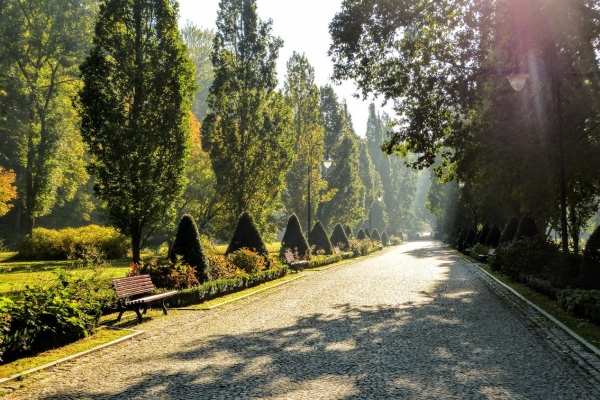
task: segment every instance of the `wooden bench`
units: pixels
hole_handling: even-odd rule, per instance
[[[130,277],[114,279],[113,283],[118,299],[118,308],[119,314],[116,322],[120,321],[123,313],[127,310],[135,310],[140,324],[142,321],[142,314],[145,314],[149,306],[155,303],[160,303],[164,314],[167,315],[167,309],[164,303],[165,299],[172,296],[178,292],[173,291],[157,294],[149,294],[156,288],[151,280],[150,275],[139,275]],[[143,312],[139,311],[143,306]]]
[[[304,260],[300,260],[296,261],[293,254],[290,252],[285,252],[286,261],[289,267],[295,271],[295,272],[302,271],[304,268],[308,263],[308,261]]]
[[[487,262],[495,253],[496,249],[492,248],[490,248],[487,254],[479,254],[478,256],[479,260],[483,263],[487,263]]]

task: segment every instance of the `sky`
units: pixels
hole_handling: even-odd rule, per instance
[[[315,79],[318,86],[326,85],[333,72],[333,64],[327,54],[330,44],[328,25],[335,15],[341,8],[341,0],[257,0],[257,11],[259,18],[266,22],[269,18],[273,20],[273,27],[272,34],[281,37],[284,41],[284,46],[280,51],[277,68],[280,88],[283,84],[286,73],[286,63],[294,51],[305,55],[315,70]],[[186,20],[190,20],[197,26],[216,30],[215,23],[219,0],[179,0],[180,6],[180,27],[184,24]],[[351,97],[356,91],[356,87],[352,81],[346,81],[341,86],[333,86],[340,100],[346,98],[356,133],[364,138],[368,114],[368,106],[371,101],[364,101]],[[387,104],[384,110],[392,115],[391,104]],[[380,101],[375,101],[376,107],[380,108]]]

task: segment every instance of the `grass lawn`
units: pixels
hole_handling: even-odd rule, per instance
[[[95,334],[71,344],[55,349],[49,350],[34,356],[22,358],[18,360],[0,366],[0,378],[5,378],[58,360],[93,348],[134,333],[130,330],[122,330],[108,329],[102,326],[96,330]]]
[[[577,317],[560,308],[553,299],[543,294],[537,292],[523,284],[512,282],[505,276],[499,273],[492,271],[488,265],[484,264],[479,264],[483,269],[502,282],[513,289],[527,299],[541,308],[593,345],[600,348],[600,326],[597,325],[585,319]]]

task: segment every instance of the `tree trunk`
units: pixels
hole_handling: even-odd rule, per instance
[[[136,263],[138,263],[141,261],[140,252],[141,235],[138,229],[135,229],[138,227],[132,227],[131,232],[132,257],[132,261]]]

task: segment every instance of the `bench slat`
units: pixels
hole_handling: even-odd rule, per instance
[[[177,293],[177,291],[169,291],[171,292],[160,293],[155,295],[144,297],[145,298],[136,299],[125,302],[126,305],[137,304],[155,301],[163,298],[170,297]]]
[[[118,278],[113,280],[113,284],[116,292],[119,299],[135,295],[147,293],[153,291],[155,287],[151,280],[150,275],[141,275],[137,276],[122,278]]]

